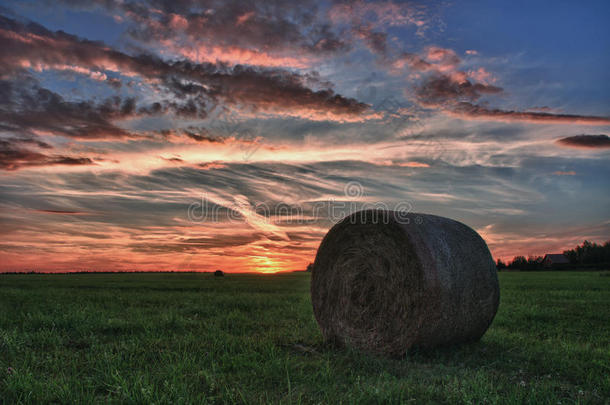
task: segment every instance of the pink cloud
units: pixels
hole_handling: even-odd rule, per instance
[[[231,64],[243,64],[267,67],[290,67],[304,69],[310,67],[315,61],[314,57],[305,55],[297,56],[282,55],[272,54],[262,50],[253,50],[236,46],[217,46],[201,45],[196,48],[188,46],[180,46],[170,41],[163,41],[165,47],[173,52],[197,62],[209,62],[213,63],[220,62],[227,62]]]
[[[169,26],[173,29],[180,30],[184,30],[189,27],[188,26],[188,22],[186,18],[178,14],[171,13],[169,16]]]
[[[246,111],[242,112],[242,116],[250,116],[254,118],[277,117],[289,117],[298,118],[311,121],[327,121],[343,123],[347,123],[364,122],[370,120],[382,119],[385,116],[383,112],[368,111],[355,114],[346,114],[338,113],[330,109],[326,111],[322,111],[318,109],[310,108],[297,108],[285,109],[273,107],[272,105],[266,106],[263,103],[264,111],[255,111],[249,114]]]
[[[485,68],[481,67],[477,68],[479,69],[468,71],[468,76],[473,79],[477,81],[481,82],[485,84],[495,83],[496,82],[496,78],[488,71]]]
[[[447,48],[443,48],[437,47],[432,46],[427,49],[426,54],[426,58],[430,61],[437,65],[437,69],[441,71],[451,71],[457,68],[457,67],[461,62],[461,60],[453,50]]]

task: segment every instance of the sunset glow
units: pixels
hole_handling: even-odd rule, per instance
[[[597,1],[586,7],[560,3],[552,14],[543,6],[508,5],[501,15],[484,1],[466,3],[342,1],[269,2],[148,0],[137,2],[116,0],[0,1],[0,271],[211,271],[271,273],[306,269],[326,231],[343,216],[364,207],[382,207],[441,215],[466,223],[483,235],[495,258],[562,252],[586,239],[603,243],[610,235],[610,52],[609,6]]]

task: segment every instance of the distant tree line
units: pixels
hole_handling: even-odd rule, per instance
[[[577,246],[573,249],[563,251],[563,255],[569,260],[569,264],[559,267],[553,266],[552,269],[562,268],[568,270],[580,269],[584,270],[591,269],[610,269],[610,240],[600,244],[586,240],[581,245]],[[546,270],[550,269],[543,264],[544,256],[532,256],[526,257],[521,255],[513,257],[512,261],[505,263],[500,259],[497,260],[497,267],[499,271],[506,269],[527,271],[540,270]]]
[[[527,258],[524,256],[515,256],[512,261],[505,263],[500,259],[497,260],[496,266],[499,271],[506,269],[521,270],[539,270],[543,269],[543,256],[530,256]]]

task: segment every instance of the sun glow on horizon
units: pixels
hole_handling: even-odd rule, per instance
[[[468,4],[366,0],[346,3],[311,0],[301,7],[257,1],[206,2],[139,0],[137,8],[129,1],[0,1],[0,234],[0,271],[207,271],[276,273],[306,269],[326,232],[341,218],[364,206],[400,207],[455,219],[481,232],[495,258],[556,252],[587,240],[603,242],[610,233],[610,116],[607,43],[598,34],[607,30],[608,2],[581,5],[573,2],[554,7],[534,2],[523,9],[502,12],[491,2]],[[566,17],[576,29],[565,30]]]

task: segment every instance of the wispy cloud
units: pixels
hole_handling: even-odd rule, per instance
[[[451,25],[442,19],[452,4],[384,1],[323,2],[307,0],[298,7],[288,2],[144,0],[43,0],[11,3],[14,12],[0,17],[0,222],[2,270],[187,270],[270,271],[302,269],[314,258],[317,245],[339,215],[371,205],[394,207],[399,203],[418,211],[453,217],[481,231],[496,257],[553,251],[607,235],[608,168],[607,104],[595,96],[605,88],[570,70],[540,73],[553,55],[545,52],[536,59],[525,50],[515,57],[514,43],[505,49],[499,39],[482,36],[472,44],[472,24]],[[61,18],[66,9],[68,18],[92,19],[91,25]],[[357,193],[347,193],[347,185],[355,186]]]
[[[467,102],[461,102],[446,111],[452,115],[463,119],[482,120],[488,120],[506,122],[521,122],[551,124],[572,124],[605,126],[610,125],[610,118],[606,117],[569,114],[557,114],[542,112],[516,111],[509,110],[493,109]]]

